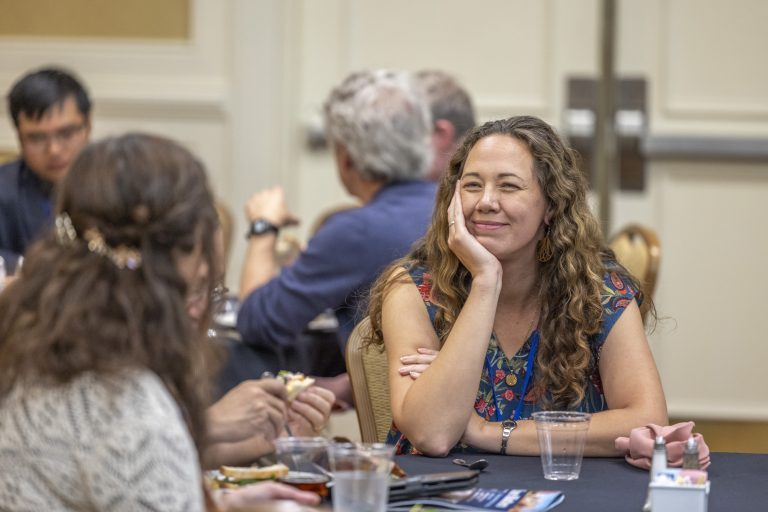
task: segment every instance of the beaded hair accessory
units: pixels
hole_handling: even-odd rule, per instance
[[[112,247],[106,243],[102,234],[97,228],[93,227],[86,230],[83,237],[87,244],[87,248],[91,252],[107,258],[120,269],[136,270],[141,266],[142,260],[141,254],[138,249],[123,245]],[[77,240],[77,233],[68,214],[64,211],[56,217],[55,222],[56,232],[59,243],[64,246],[71,245]]]

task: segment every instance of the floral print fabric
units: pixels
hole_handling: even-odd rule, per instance
[[[528,385],[528,389],[524,389],[526,365],[530,354],[532,339],[539,334],[536,329],[515,355],[508,358],[499,347],[493,334],[490,340],[475,402],[475,412],[486,420],[496,422],[513,417],[515,410],[522,399],[520,419],[527,419],[540,407],[541,399],[532,388],[533,378]],[[585,398],[576,410],[593,413],[607,409],[598,367],[600,351],[612,327],[633,299],[642,302],[641,294],[611,269],[605,274],[601,298],[603,309],[603,321],[601,331],[589,340],[592,353],[592,371],[585,390]],[[431,285],[429,272],[420,267],[413,267],[409,272],[421,295],[433,324],[437,308],[430,302]],[[419,453],[393,424],[387,439],[387,443],[396,445],[396,453]],[[474,451],[471,447],[459,443],[452,451]]]

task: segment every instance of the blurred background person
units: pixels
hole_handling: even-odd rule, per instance
[[[253,194],[245,208],[250,226],[248,248],[241,276],[240,291],[242,302],[237,323],[245,347],[276,349],[313,341],[297,341],[309,322],[328,308],[332,308],[338,321],[336,356],[343,366],[341,349],[364,308],[368,289],[379,273],[389,262],[407,253],[413,243],[425,233],[434,199],[435,185],[425,180],[432,158],[430,113],[421,90],[408,73],[388,70],[354,72],[332,91],[325,104],[326,131],[334,154],[338,177],[345,189],[362,203],[362,207],[349,209],[330,216],[314,235],[294,262],[278,272],[273,256],[278,230],[297,221],[286,205],[283,189],[276,187]],[[348,387],[333,389],[340,399],[349,399]],[[241,364],[247,358],[240,356],[233,359]],[[228,373],[237,380],[237,368]],[[246,366],[239,373],[249,374]]]
[[[212,423],[222,420],[222,412],[208,410],[210,381],[219,357],[205,330],[212,314],[210,297],[217,284],[221,242],[216,240],[218,222],[203,166],[186,150],[166,139],[134,134],[102,141],[85,149],[57,190],[55,228],[31,247],[21,274],[0,297],[0,432],[0,509],[71,510],[133,510],[142,507],[164,510],[194,511],[206,508],[200,460],[207,447]],[[273,483],[215,497],[224,508],[278,496],[316,504],[318,496]],[[281,429],[287,418],[277,388],[266,419]],[[216,440],[234,440],[232,432]]]
[[[423,88],[431,111],[433,131],[432,136],[432,142],[434,150],[434,156],[428,176],[429,180],[439,182],[446,171],[451,156],[459,146],[465,134],[475,126],[476,122],[474,108],[470,95],[462,85],[451,75],[443,71],[430,69],[416,72],[416,79]]]
[[[29,245],[51,221],[51,197],[53,186],[66,175],[75,158],[88,141],[91,129],[91,104],[87,91],[74,75],[60,68],[48,67],[30,72],[19,79],[12,87],[7,97],[8,110],[14,125],[21,153],[20,158],[0,167],[0,257],[4,258],[8,272],[13,272],[17,261]]]

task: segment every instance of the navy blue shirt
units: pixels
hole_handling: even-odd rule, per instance
[[[41,233],[50,223],[52,207],[51,202],[52,185],[42,180],[21,160],[16,160],[4,165],[0,166],[0,255],[5,259],[8,270],[13,271],[19,256],[23,254],[27,248]]]
[[[418,181],[390,183],[379,190],[371,201],[359,208],[344,211],[331,216],[312,238],[295,263],[283,269],[279,275],[255,290],[245,300],[238,315],[237,328],[246,344],[258,346],[290,346],[311,320],[328,308],[334,309],[339,322],[339,342],[344,345],[367,302],[367,293],[373,282],[389,263],[407,254],[414,242],[424,235],[431,219],[436,189],[436,184]]]

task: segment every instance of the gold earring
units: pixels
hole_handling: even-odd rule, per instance
[[[537,258],[539,262],[543,263],[547,262],[552,259],[553,255],[553,251],[550,237],[551,229],[550,225],[546,225],[544,237],[541,238],[537,243]]]

